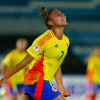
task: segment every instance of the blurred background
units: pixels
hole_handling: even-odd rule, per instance
[[[0,0],[0,62],[1,62],[4,56],[11,50],[15,48],[15,43],[18,38],[26,38],[28,41],[28,46],[30,46],[35,38],[47,30],[40,15],[39,7],[44,5],[47,9],[54,8],[58,9],[61,11],[65,14],[67,18],[68,26],[65,27],[64,33],[69,37],[70,43],[68,54],[64,61],[62,65],[62,70],[64,82],[65,87],[71,90],[73,95],[66,100],[81,100],[80,97],[87,91],[86,84],[86,80],[85,76],[86,70],[86,65],[84,64],[84,60],[93,50],[96,46],[100,46],[100,0]],[[100,100],[100,97],[99,99],[96,100]]]

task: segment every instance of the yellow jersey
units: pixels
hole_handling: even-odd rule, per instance
[[[100,83],[100,56],[96,55],[92,55],[89,59],[87,69],[87,78],[91,80],[92,80],[93,83]]]
[[[44,80],[48,80],[50,83],[52,80],[54,75],[57,70],[61,65],[67,53],[69,45],[69,41],[68,37],[63,34],[63,36],[62,40],[58,40],[51,29],[49,30],[48,30],[44,33],[34,40],[33,44],[27,49],[27,52],[35,59],[28,65],[29,69],[27,72],[25,76],[24,84],[33,84],[39,80],[40,78]]]
[[[2,61],[2,64],[7,67],[9,68],[7,69],[12,69],[14,67],[20,62],[21,62],[26,55],[26,51],[24,52],[20,52],[16,49],[13,50],[9,53],[7,55]],[[24,81],[25,72],[25,68],[21,70],[15,74],[10,78],[10,81],[13,86],[16,84],[22,84]]]

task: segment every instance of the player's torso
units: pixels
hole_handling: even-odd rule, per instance
[[[15,51],[13,55],[12,53],[13,56],[12,57],[11,63],[14,68],[16,64],[17,65],[20,61],[22,61],[25,56],[26,56],[26,52],[23,52],[21,53],[17,51]]]
[[[15,54],[11,54],[13,55],[12,58],[11,62],[11,66],[14,67],[20,62],[23,60],[26,55],[26,52],[24,52],[20,53],[20,52],[16,50],[14,53]],[[25,69],[23,69],[21,70],[12,76],[12,80],[16,81],[18,83],[22,83],[24,79],[25,71]]]
[[[28,84],[34,84],[38,79],[42,72],[44,74],[43,79],[46,80],[52,81],[52,79],[54,75],[57,70],[61,65],[67,53],[69,44],[69,40],[64,34],[62,40],[58,40],[57,38],[51,30],[47,30],[45,33],[38,37],[36,41],[34,42],[38,43],[33,45],[32,44],[31,49],[29,47],[28,51],[30,53],[29,51],[32,51],[30,52],[34,51],[34,53],[40,52],[38,51],[41,50],[43,51],[37,55],[39,56],[35,56],[34,60],[28,65],[29,69],[26,74],[25,78],[25,82],[23,83]],[[29,80],[29,79],[32,80],[32,81],[28,82]],[[34,80],[36,81],[33,82],[33,81]],[[28,79],[28,81],[26,80]]]
[[[94,65],[93,76],[92,74],[92,79],[94,83],[100,83],[100,57],[98,56],[94,56],[91,61],[92,61]]]
[[[49,79],[51,81],[54,75],[57,70],[61,65],[67,53],[68,48],[69,44],[69,40],[64,34],[62,40],[59,40],[54,36],[45,43],[46,48],[44,52],[44,59],[43,63],[44,67],[44,71],[45,75],[44,74],[44,79],[47,80]]]

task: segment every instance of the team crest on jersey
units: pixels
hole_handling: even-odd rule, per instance
[[[66,43],[65,43],[68,49],[69,45],[66,41]]]
[[[37,52],[39,49],[40,48],[36,45],[33,46],[33,51]]]
[[[56,92],[57,90],[58,89],[54,86],[52,86],[52,90]]]

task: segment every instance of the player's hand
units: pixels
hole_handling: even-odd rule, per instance
[[[2,86],[6,81],[5,77],[4,79],[3,77],[0,81],[0,89]]]
[[[71,96],[71,92],[68,90],[64,88],[63,88],[61,89],[60,90],[61,93],[64,97]]]

